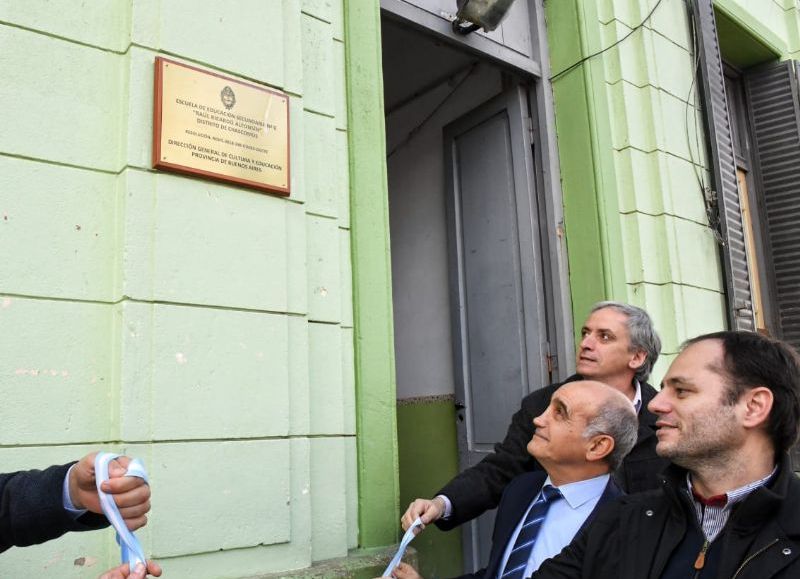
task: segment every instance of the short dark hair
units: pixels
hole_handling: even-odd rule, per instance
[[[774,401],[769,417],[767,428],[777,456],[786,452],[797,442],[800,431],[800,358],[796,350],[784,342],[751,332],[741,331],[723,331],[699,336],[684,343],[684,347],[706,340],[718,340],[722,345],[724,350],[722,374],[729,379],[726,403],[735,404],[744,392],[758,386],[765,386],[772,392]]]
[[[661,341],[653,325],[652,319],[644,309],[626,303],[614,301],[601,301],[593,305],[590,313],[606,308],[610,308],[627,316],[626,323],[629,335],[631,352],[643,351],[645,355],[645,360],[635,373],[635,378],[641,383],[646,382],[659,356],[661,348]]]

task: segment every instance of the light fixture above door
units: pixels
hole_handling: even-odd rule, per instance
[[[482,28],[487,32],[496,29],[507,13],[514,0],[457,0],[458,11],[452,24],[454,33],[465,35]]]

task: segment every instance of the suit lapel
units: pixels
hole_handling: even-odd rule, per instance
[[[639,421],[637,446],[641,444],[645,440],[655,435],[655,424],[657,420],[657,416],[649,411],[647,407],[649,403],[655,396],[657,392],[652,386],[647,383],[641,383],[642,402],[642,406],[639,412]]]
[[[489,561],[484,576],[488,578],[496,576],[502,558],[511,536],[531,503],[539,493],[547,475],[541,471],[522,474],[512,484],[508,486],[499,506],[493,536],[492,548]]]

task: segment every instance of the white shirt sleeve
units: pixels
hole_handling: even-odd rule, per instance
[[[87,509],[77,509],[72,502],[69,491],[69,480],[70,474],[75,467],[74,463],[68,471],[64,479],[62,490],[62,501],[64,509],[71,515],[74,520],[86,513]]]
[[[447,496],[443,495],[438,495],[434,498],[439,498],[443,500],[445,506],[445,510],[443,515],[441,518],[445,520],[449,518],[452,514],[452,504],[450,500]]]

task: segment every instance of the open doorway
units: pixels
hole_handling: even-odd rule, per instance
[[[547,211],[554,206],[542,176],[543,157],[537,128],[541,126],[535,77],[406,22],[385,15],[382,22],[383,56],[397,382],[401,509],[416,497],[429,497],[458,472],[476,463],[500,441],[523,396],[560,378],[556,362],[563,320],[554,304],[565,291],[562,282],[554,278],[553,216]],[[423,575],[430,579],[474,571],[487,562],[494,515],[490,513],[450,534],[430,529],[416,540]]]

